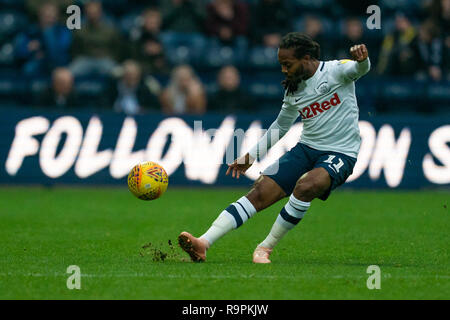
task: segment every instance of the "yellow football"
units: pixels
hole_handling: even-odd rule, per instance
[[[154,162],[149,161],[140,163],[133,167],[128,176],[128,189],[138,198],[144,200],[153,200],[162,196],[166,190],[168,185],[168,175],[162,166]]]

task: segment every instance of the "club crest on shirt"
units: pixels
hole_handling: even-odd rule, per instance
[[[316,89],[320,94],[324,94],[329,92],[330,88],[327,82],[322,82]]]

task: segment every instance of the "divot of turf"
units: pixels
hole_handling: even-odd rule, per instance
[[[161,243],[155,244],[151,242],[146,243],[140,248],[139,255],[144,258],[149,256],[153,262],[163,262],[167,260],[170,261],[180,261],[184,262],[189,260],[182,256],[183,254],[179,249],[174,246],[172,240],[168,239],[167,244]]]

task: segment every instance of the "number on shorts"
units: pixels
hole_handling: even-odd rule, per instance
[[[344,165],[344,163],[341,158],[338,158],[338,162],[337,164],[333,163],[333,160],[337,157],[334,155],[329,155],[328,159],[323,162],[330,164],[329,166],[331,167],[331,165],[332,165],[337,173],[339,173],[339,169]]]

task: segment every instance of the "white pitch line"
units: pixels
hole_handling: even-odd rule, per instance
[[[122,274],[119,273],[115,274],[81,274],[81,277],[88,278],[144,278],[165,279],[169,278],[174,279],[307,279],[311,278],[332,279],[366,279],[367,275],[342,275],[324,276],[308,274],[292,275],[211,275],[190,275],[188,276],[176,274],[169,274],[160,276],[142,273],[128,273]],[[385,279],[417,279],[424,278],[428,279],[432,278],[437,279],[450,279],[450,275],[398,275],[394,276],[388,273],[381,274],[381,277]],[[15,273],[9,272],[7,273],[0,273],[0,277],[28,276],[31,277],[67,277],[71,274],[63,273]]]

